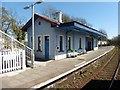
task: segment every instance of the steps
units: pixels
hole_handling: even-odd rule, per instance
[[[32,67],[32,62],[31,64],[33,53],[32,49],[26,46],[20,42],[9,35],[0,30],[0,73],[4,73],[13,71],[21,69],[25,69],[27,64]],[[28,62],[29,60],[29,64]]]

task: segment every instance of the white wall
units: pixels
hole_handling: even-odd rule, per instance
[[[95,37],[94,40],[94,50],[98,50],[98,41]]]
[[[54,46],[53,48],[54,44],[53,41],[54,43],[54,28],[51,28],[51,24],[41,19],[37,19],[35,22],[35,56],[38,58],[43,58],[44,60],[45,56],[45,52],[44,49],[45,51],[44,43],[45,45],[44,40],[44,36],[49,36],[50,37],[49,48],[49,57],[50,59],[54,59]],[[38,41],[37,40],[38,36],[41,36],[42,38],[42,52],[36,50],[38,49],[37,43]],[[28,46],[31,47],[31,43],[30,39],[32,35],[32,31],[30,26],[28,30],[27,29],[28,35]],[[41,22],[41,23],[39,26],[38,23]]]
[[[55,59],[58,60],[56,59],[61,59],[66,58],[67,54],[66,56],[66,53],[68,49],[68,46],[66,50],[66,31],[64,30],[60,30],[56,29],[55,32],[55,36],[56,34],[55,38],[56,44],[55,42],[55,47],[59,47],[59,36],[62,35],[63,35],[64,39],[64,52],[59,52],[59,50],[57,51],[56,49],[55,54]],[[72,45],[71,49],[78,50],[79,48],[79,38],[81,38],[81,41],[82,45],[81,45],[83,52],[85,49],[85,35],[83,35],[79,32],[68,32],[67,37],[68,38],[70,36],[72,40]]]
[[[51,24],[41,19],[37,19],[35,22],[35,56],[38,58],[43,58],[44,60],[45,56],[45,51],[44,36],[48,36],[50,37],[50,41],[49,46],[50,44],[49,51],[49,58],[52,59],[61,59],[66,58],[67,55],[66,54],[67,51],[66,46],[66,32],[65,30],[61,30],[57,29],[51,27]],[[71,31],[72,32],[68,32],[67,37],[71,36],[72,38],[72,49],[77,50],[79,49],[79,38],[81,38],[81,42],[82,44],[81,46],[83,51],[85,51],[86,39],[86,35],[84,35],[79,32]],[[60,51],[55,48],[59,47],[59,36],[62,35],[63,35],[64,41],[64,51],[62,52],[58,52]],[[39,35],[42,36],[42,52],[36,50],[38,49],[37,44],[37,38]],[[32,35],[32,33],[31,26],[28,30],[28,46],[30,47],[31,44],[30,39]],[[94,50],[97,50],[98,48],[98,44],[97,47],[96,47],[95,43],[97,39],[94,38]],[[41,22],[41,25],[38,25],[39,21]]]

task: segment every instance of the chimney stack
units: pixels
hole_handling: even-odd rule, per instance
[[[59,23],[63,23],[62,18],[63,13],[60,11],[55,13],[57,14],[57,19]]]

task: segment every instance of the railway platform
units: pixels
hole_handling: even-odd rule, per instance
[[[0,84],[1,88],[39,88],[44,86],[48,84],[53,82],[58,79],[65,76],[66,75],[73,72],[78,69],[98,58],[112,50],[115,47],[113,46],[108,46],[106,47],[102,47],[95,51],[91,51],[86,53],[86,54],[81,55],[75,58],[68,58],[60,60],[53,60],[50,62],[43,64],[45,65],[40,65],[36,64],[38,65],[32,69],[31,68],[27,68],[26,70],[17,71],[3,74],[0,76],[1,86]]]

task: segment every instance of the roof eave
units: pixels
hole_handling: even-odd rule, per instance
[[[34,18],[35,16],[35,20],[38,18],[40,18],[46,21],[47,22],[51,23],[53,25],[58,25],[58,23],[49,19],[44,17],[37,14],[35,14]],[[27,29],[30,27],[28,26],[32,26],[28,24],[32,24],[32,18],[20,29],[23,31],[27,32]]]

